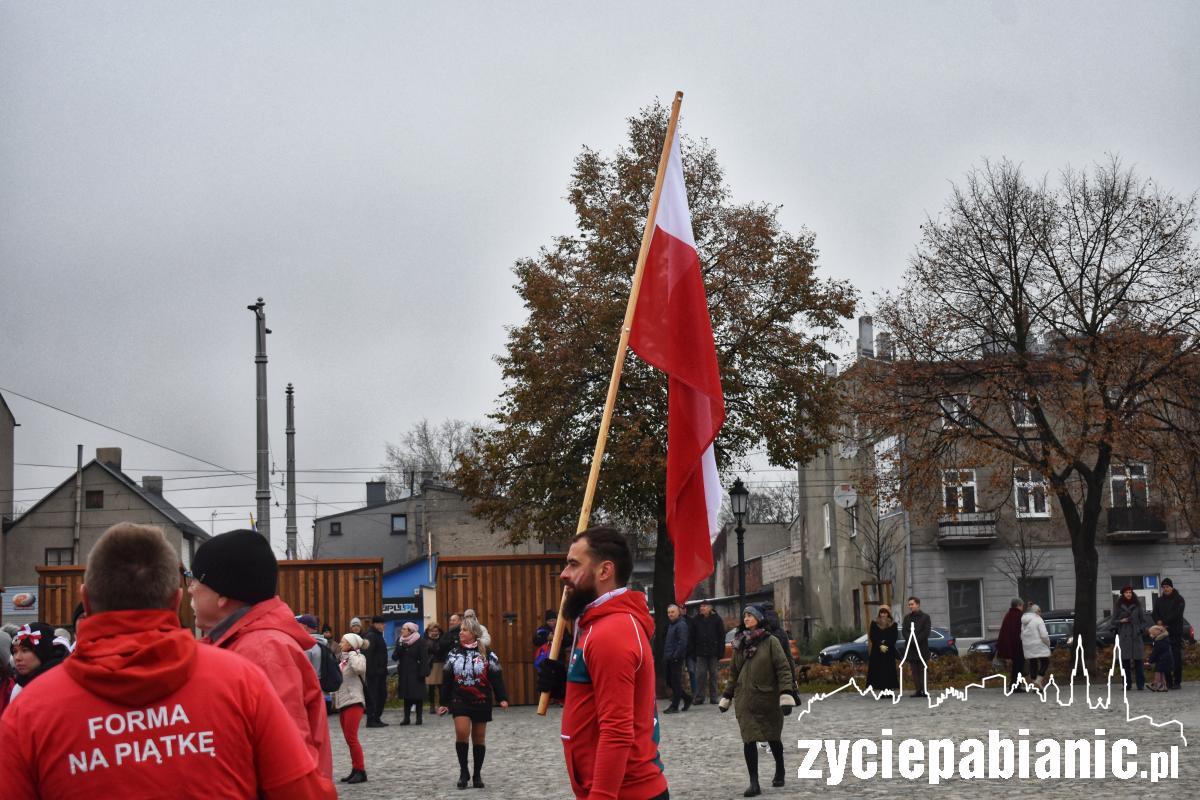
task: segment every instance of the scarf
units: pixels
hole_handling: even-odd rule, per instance
[[[739,649],[744,652],[746,660],[752,659],[761,643],[771,634],[764,627],[760,626],[752,629],[744,629],[735,635],[733,645],[735,649]]]
[[[407,646],[411,646],[421,639],[421,635],[419,631],[414,631],[411,635],[400,637],[401,643]]]

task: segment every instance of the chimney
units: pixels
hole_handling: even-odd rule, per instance
[[[122,467],[122,449],[118,447],[105,447],[96,449],[96,460],[120,471]]]
[[[879,360],[891,361],[894,357],[893,347],[890,334],[886,332],[879,332],[877,339],[877,351]]]
[[[873,320],[871,316],[861,316],[859,319],[858,356],[874,357],[874,343]]]
[[[145,491],[161,496],[163,492],[163,480],[162,476],[158,476],[144,475],[142,479],[142,486]]]
[[[386,491],[386,482],[382,481],[368,481],[366,484],[366,505],[371,506],[378,505],[387,502]]]

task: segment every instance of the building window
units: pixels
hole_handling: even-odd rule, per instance
[[[950,630],[957,638],[973,638],[982,636],[982,588],[981,581],[977,579],[968,580],[948,580],[948,585]]]
[[[849,536],[850,538],[854,538],[858,535],[857,506],[852,506],[847,509]]]
[[[1145,465],[1139,464],[1130,464],[1113,468],[1111,473],[1112,507],[1117,508],[1144,507],[1148,506],[1148,484]]]
[[[971,412],[970,396],[965,394],[947,395],[939,400],[942,416],[943,427],[972,427]]]
[[[103,490],[87,490],[85,493],[85,508],[90,509],[102,509],[104,506],[104,494]]]
[[[832,506],[828,503],[824,503],[823,508],[824,546],[825,550],[831,548],[832,540]]]
[[[1047,487],[1044,479],[1040,472],[1025,468],[1014,469],[1014,481],[1016,513],[1018,517],[1050,517],[1050,512],[1047,497]]]
[[[1020,592],[1021,598],[1028,602],[1036,603],[1045,611],[1053,609],[1052,577],[1027,577]]]
[[[1030,406],[1027,394],[1023,393],[1014,401],[1013,408],[1014,421],[1017,428],[1029,428],[1036,427],[1036,423]]]
[[[861,593],[861,589],[852,589],[852,598],[854,610],[854,626],[857,630],[862,628],[862,614]]]
[[[339,521],[335,522],[330,522],[330,536],[342,536],[342,523]]]
[[[970,514],[976,512],[976,477],[974,468],[963,470],[945,470],[943,474],[944,504],[946,512],[951,514],[964,513]]]
[[[393,514],[391,517],[391,533],[394,535],[406,535],[407,531],[407,514]]]
[[[45,548],[45,566],[69,565],[73,564],[73,548],[68,547],[66,548]]]

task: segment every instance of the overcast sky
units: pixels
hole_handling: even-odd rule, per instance
[[[284,385],[297,385],[297,460],[302,469],[378,466],[390,441],[422,417],[482,420],[497,396],[505,326],[522,320],[510,266],[574,226],[564,197],[573,158],[584,144],[609,152],[623,140],[626,116],[684,90],[682,131],[715,147],[736,200],[778,203],[785,226],[815,232],[823,275],[852,281],[865,294],[895,286],[926,216],[942,207],[952,182],[983,157],[1010,157],[1035,175],[1088,164],[1112,151],[1179,195],[1200,189],[1200,5],[1193,3],[601,3],[288,3],[0,3],[0,386],[231,468],[251,471],[255,458],[254,317],[245,307],[261,295],[267,302],[272,447],[279,470],[284,468]],[[76,446],[121,446],[131,476],[205,466],[6,394],[17,419],[17,504],[29,506],[69,475]],[[168,497],[205,528],[237,528],[254,506],[252,479],[170,480]],[[303,473],[298,491],[331,513],[362,504],[364,474]],[[245,487],[179,492],[177,487],[236,483]],[[281,505],[272,526],[278,550],[285,530]],[[313,503],[303,501],[299,528],[310,531]]]

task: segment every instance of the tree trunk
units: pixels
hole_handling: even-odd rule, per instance
[[[1098,559],[1096,540],[1103,489],[1103,472],[1098,472],[1101,478],[1088,480],[1081,516],[1079,507],[1071,500],[1059,497],[1071,538],[1076,586],[1074,610],[1075,614],[1074,633],[1076,640],[1083,643],[1085,665],[1090,673],[1096,674],[1096,651]],[[1074,647],[1072,653],[1072,664],[1074,659]]]
[[[657,531],[652,599],[655,622],[653,649],[656,672],[660,686],[665,685],[666,671],[663,656],[667,624],[667,608],[674,600],[674,547],[668,535],[665,517],[660,517],[657,521]]]

